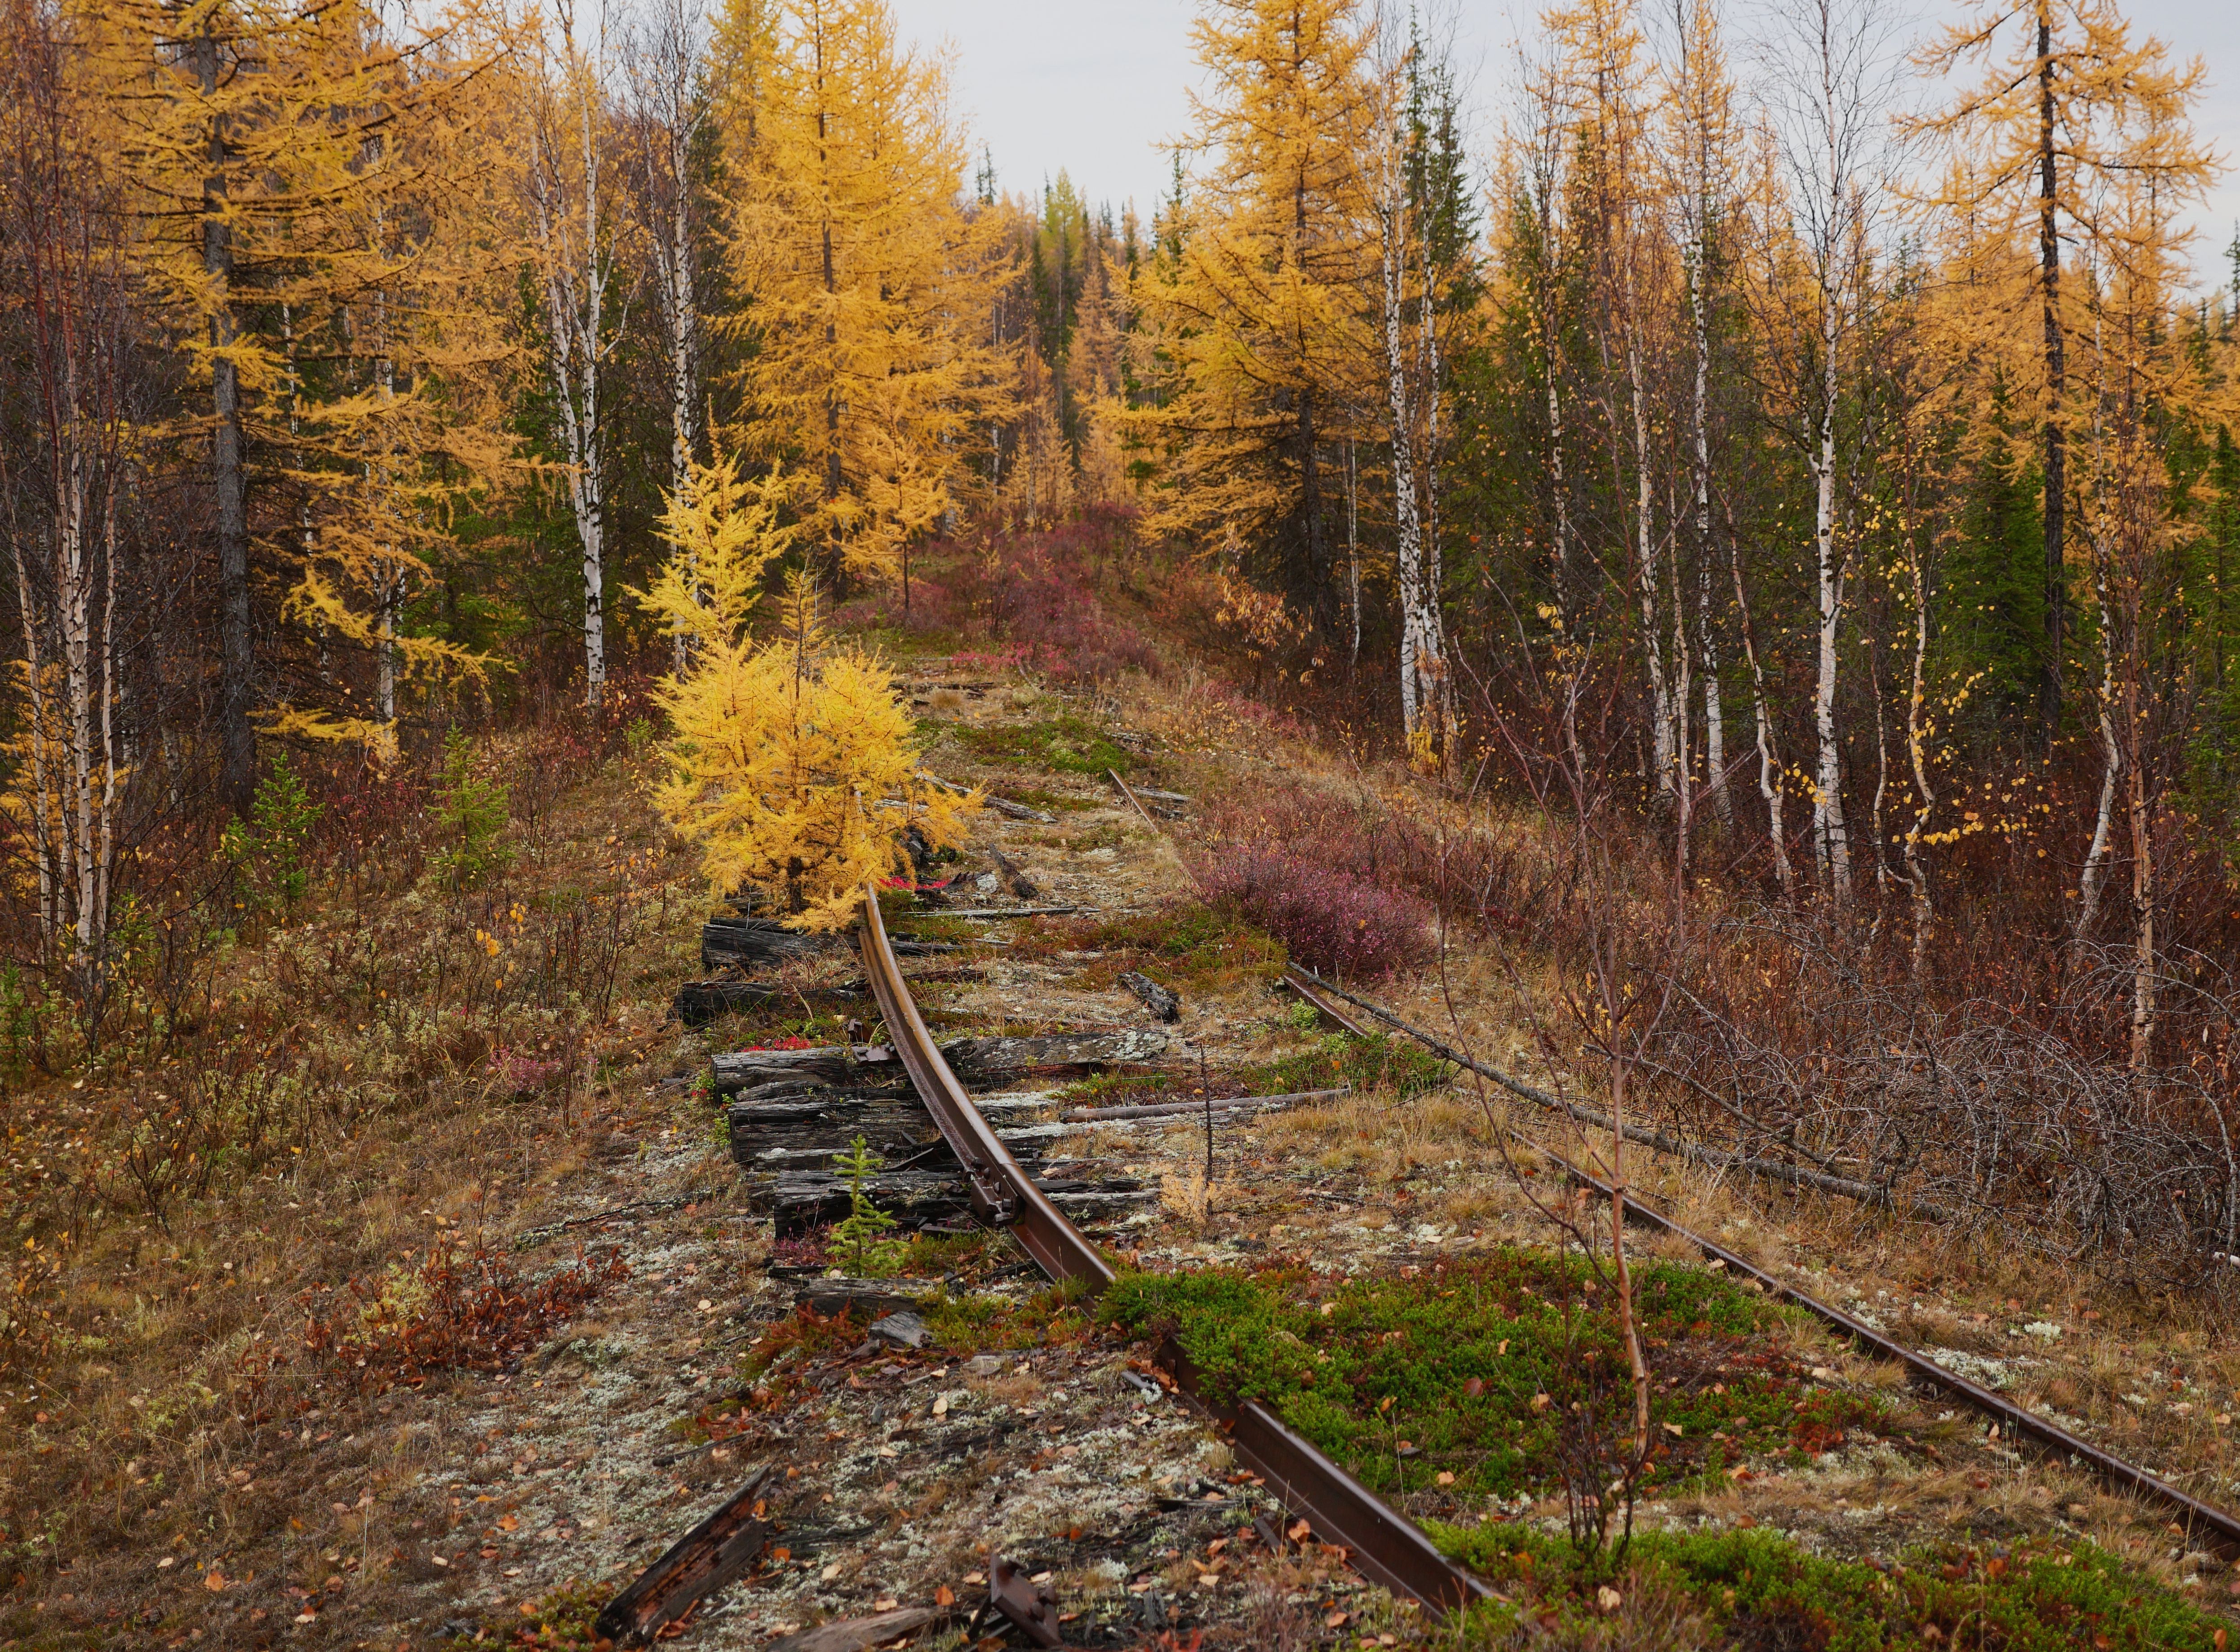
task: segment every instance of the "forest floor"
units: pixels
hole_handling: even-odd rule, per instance
[[[710,1052],[876,1019],[841,958],[791,970],[793,1000],[692,1033],[666,1017],[707,907],[643,803],[645,756],[499,740],[488,761],[515,786],[510,863],[470,890],[394,849],[338,876],[222,957],[191,1056],[112,1052],[71,1076],[10,1085],[8,1196],[16,1243],[0,1451],[0,1644],[29,1648],[591,1646],[597,1606],[760,1465],[780,1535],[756,1573],[703,1604],[677,1637],[701,1647],[763,1647],[827,1623],[921,1605],[941,1611],[915,1643],[941,1649],[1002,1630],[971,1615],[997,1556],[1049,1577],[1070,1645],[1270,1648],[1447,1643],[1455,1634],[1360,1584],[1330,1550],[1269,1544],[1250,1528],[1257,1496],[1215,1433],[1140,1382],[1148,1327],[1193,1323],[1183,1296],[1128,1317],[1044,1288],[1007,1241],[929,1236],[886,1251],[883,1271],[927,1293],[931,1346],[886,1348],[855,1318],[796,1308],[803,1280],[849,1260],[807,1241],[780,1244],[703,1081]],[[1336,1038],[1274,986],[1281,954],[1262,934],[1195,906],[1183,853],[1209,800],[1296,784],[1365,787],[1404,810],[1417,783],[1261,721],[1186,671],[1095,696],[910,659],[934,770],[1045,809],[1056,825],[980,815],[957,869],[977,876],[997,849],[1067,913],[986,924],[924,917],[960,951],[905,964],[937,1028],[1011,1032],[1146,1024],[1117,975],[1137,968],[1182,995],[1167,1062],[1071,1087],[1069,1100],[1355,1085],[1331,1106],[1048,1135],[1044,1163],[1140,1189],[1094,1229],[1134,1268],[1259,1293],[1276,1340],[1357,1362],[1354,1393],[1417,1396],[1335,1424],[1358,1471],[1494,1577],[1508,1603],[1461,1638],[1472,1646],[1958,1645],[1942,1589],[1971,1589],[1978,1644],[2009,1587],[2053,1638],[1996,1644],[2223,1646],[2240,1581],[2149,1509],[2029,1452],[1701,1269],[1685,1247],[1637,1241],[1666,1301],[1657,1402],[1672,1456],[1636,1512],[1637,1555],[1580,1582],[1559,1551],[1567,1507],[1529,1409],[1463,1439],[1457,1399],[1406,1389],[1409,1360],[1436,1366],[1461,1292],[1548,1358],[1587,1297],[1535,1197],[1564,1200],[1530,1150],[1499,1146],[1512,1124],[1576,1157],[1592,1145],[1390,1047]],[[1997,1248],[1954,1245],[1854,1209],[1635,1160],[1634,1178],[1684,1223],[2213,1501],[2233,1501],[2230,1430],[2240,1359],[2231,1332]],[[1457,936],[1438,971],[1376,989],[1399,1013],[1530,1072],[1530,993],[1496,946]],[[1165,830],[1146,826],[1101,776],[1106,763],[1192,800]],[[1765,1606],[1749,1582],[1775,1554],[1851,1564]],[[1847,1589],[1891,1595],[1889,1641],[1840,1640]],[[1062,1078],[1039,1077],[1009,1120],[1054,1121]],[[2107,1586],[2050,1595],[2052,1567]]]

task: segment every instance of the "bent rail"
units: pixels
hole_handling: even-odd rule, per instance
[[[1397,1594],[1448,1610],[1492,1596],[1488,1585],[1442,1556],[1425,1534],[1257,1402],[1224,1404],[1205,1397],[1201,1377],[1171,1344],[1159,1356],[1190,1402],[1222,1427],[1236,1455],[1321,1536],[1343,1548],[1350,1564],[1370,1580]],[[867,892],[861,940],[866,970],[892,1042],[937,1128],[963,1169],[973,1208],[985,1222],[1009,1228],[1053,1281],[1083,1280],[1098,1293],[1113,1282],[1116,1272],[1095,1245],[1037,1189],[993,1131],[943,1060],[913,1003],[884,929],[874,889]]]
[[[2020,1436],[2087,1467],[2101,1480],[2137,1495],[2182,1518],[2188,1541],[2203,1541],[2227,1560],[2240,1555],[2240,1519],[2171,1486],[2156,1476],[1931,1361],[1855,1318],[1763,1271],[1735,1253],[1680,1224],[1628,1194],[1625,1198],[1625,1215],[1671,1234],[1723,1263],[1730,1273],[1752,1279],[1768,1296],[1794,1303],[1873,1355],[1901,1362],[1912,1376],[1992,1418],[2010,1436]],[[1284,978],[1295,992],[1355,1035],[1367,1037],[1366,1030],[1330,1001],[1337,995],[1407,1034],[1414,1031],[1370,1003],[1294,969]],[[1550,1161],[1564,1176],[1607,1199],[1613,1190],[1607,1183],[1531,1137],[1511,1129],[1510,1135]]]

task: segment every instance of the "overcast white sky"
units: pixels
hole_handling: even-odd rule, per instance
[[[1064,168],[1090,202],[1110,201],[1116,212],[1130,196],[1145,213],[1166,185],[1169,162],[1158,145],[1182,134],[1189,120],[1185,89],[1196,77],[1188,39],[1195,0],[890,0],[903,33],[930,46],[946,41],[955,47],[955,94],[977,137],[992,150],[1003,188],[1030,190]],[[2199,111],[2199,128],[2229,158],[2240,157],[2240,4],[2232,0],[2130,0],[2135,27],[2163,37],[2181,57],[2197,53],[2207,60],[2210,89]],[[1507,0],[1462,0],[1457,6],[1459,57],[1475,65],[1481,103],[1495,102],[1520,28],[1539,8]],[[2240,171],[2228,170],[2204,212],[2194,251],[2199,273],[2210,283],[2230,279],[2223,252],[2240,213]],[[1899,0],[1907,10],[1932,19],[1957,12],[1927,0]],[[1743,29],[1748,0],[1729,6],[1730,31]]]

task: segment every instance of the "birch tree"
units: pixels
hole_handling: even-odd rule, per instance
[[[14,773],[0,809],[27,847],[37,891],[37,934],[45,958],[67,971],[81,1003],[95,1009],[109,970],[108,943],[124,769],[118,749],[120,515],[137,482],[135,398],[138,328],[127,205],[104,160],[101,113],[72,83],[63,62],[70,45],[29,0],[7,0],[0,10],[0,288],[20,301],[0,308],[0,347],[24,379],[31,416],[23,444],[0,442],[0,491],[20,629],[23,708],[13,743]]]
[[[622,335],[619,239],[607,169],[609,140],[603,10],[579,41],[573,0],[559,0],[549,26],[538,32],[541,71],[529,125],[526,184],[543,303],[547,366],[566,466],[565,483],[581,555],[585,703],[595,710],[602,705],[606,678],[604,479],[607,441],[600,373]]]
[[[703,223],[693,156],[707,122],[709,104],[701,70],[704,23],[698,0],[655,0],[650,15],[633,36],[629,54],[634,134],[637,148],[637,203],[641,236],[651,252],[663,340],[669,407],[670,497],[686,503],[699,450],[701,323],[697,252]],[[672,636],[672,668],[681,672],[688,663],[689,638],[680,631]]]
[[[1793,235],[1810,318],[1810,343],[1790,333],[1813,371],[1795,384],[1794,414],[1811,473],[1817,631],[1813,696],[1815,863],[1823,886],[1838,907],[1848,903],[1852,894],[1851,855],[1844,805],[1837,706],[1841,635],[1857,545],[1840,518],[1839,477],[1845,371],[1871,274],[1872,236],[1885,193],[1880,170],[1890,63],[1883,50],[1883,31],[1863,0],[1809,0],[1790,16],[1787,36],[1774,44],[1772,83],[1782,157],[1789,175]]]

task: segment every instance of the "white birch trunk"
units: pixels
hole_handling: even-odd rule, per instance
[[[1377,207],[1381,230],[1383,336],[1394,504],[1400,622],[1400,684],[1403,730],[1412,760],[1422,762],[1428,741],[1422,670],[1426,640],[1422,631],[1423,577],[1420,522],[1417,514],[1411,407],[1403,321],[1406,253],[1404,186],[1399,175],[1397,139],[1389,133],[1385,137]]]
[[[603,442],[599,378],[605,303],[613,275],[611,250],[601,246],[601,144],[599,100],[594,77],[570,43],[565,70],[577,115],[581,176],[572,182],[565,177],[549,117],[534,123],[531,133],[531,193],[550,338],[549,365],[560,414],[570,500],[581,549],[587,705],[596,710],[603,702],[606,668],[603,618]]]
[[[1921,980],[1935,915],[1928,872],[1921,846],[1936,800],[1927,776],[1925,743],[1922,720],[1925,690],[1925,663],[1929,629],[1927,618],[1928,599],[1917,526],[1907,533],[1909,563],[1916,598],[1915,635],[1906,719],[1908,752],[1917,801],[1915,815],[1903,839],[1905,868],[1911,890],[1914,934],[1911,955],[1911,976],[1917,986]]]
[[[1627,312],[1625,350],[1635,449],[1637,578],[1647,676],[1650,692],[1657,795],[1667,805],[1675,801],[1675,757],[1671,706],[1657,613],[1657,596],[1661,583],[1654,536],[1653,496],[1643,368],[1630,250],[1625,289]]]
[[[1839,311],[1831,250],[1823,278],[1822,298],[1823,367],[1817,449],[1814,464],[1816,488],[1815,547],[1817,579],[1818,636],[1814,714],[1817,753],[1814,798],[1816,852],[1833,899],[1839,906],[1848,903],[1851,893],[1850,852],[1841,795],[1840,755],[1835,708],[1838,666],[1838,640],[1846,569],[1837,545],[1835,530],[1836,428]]]

